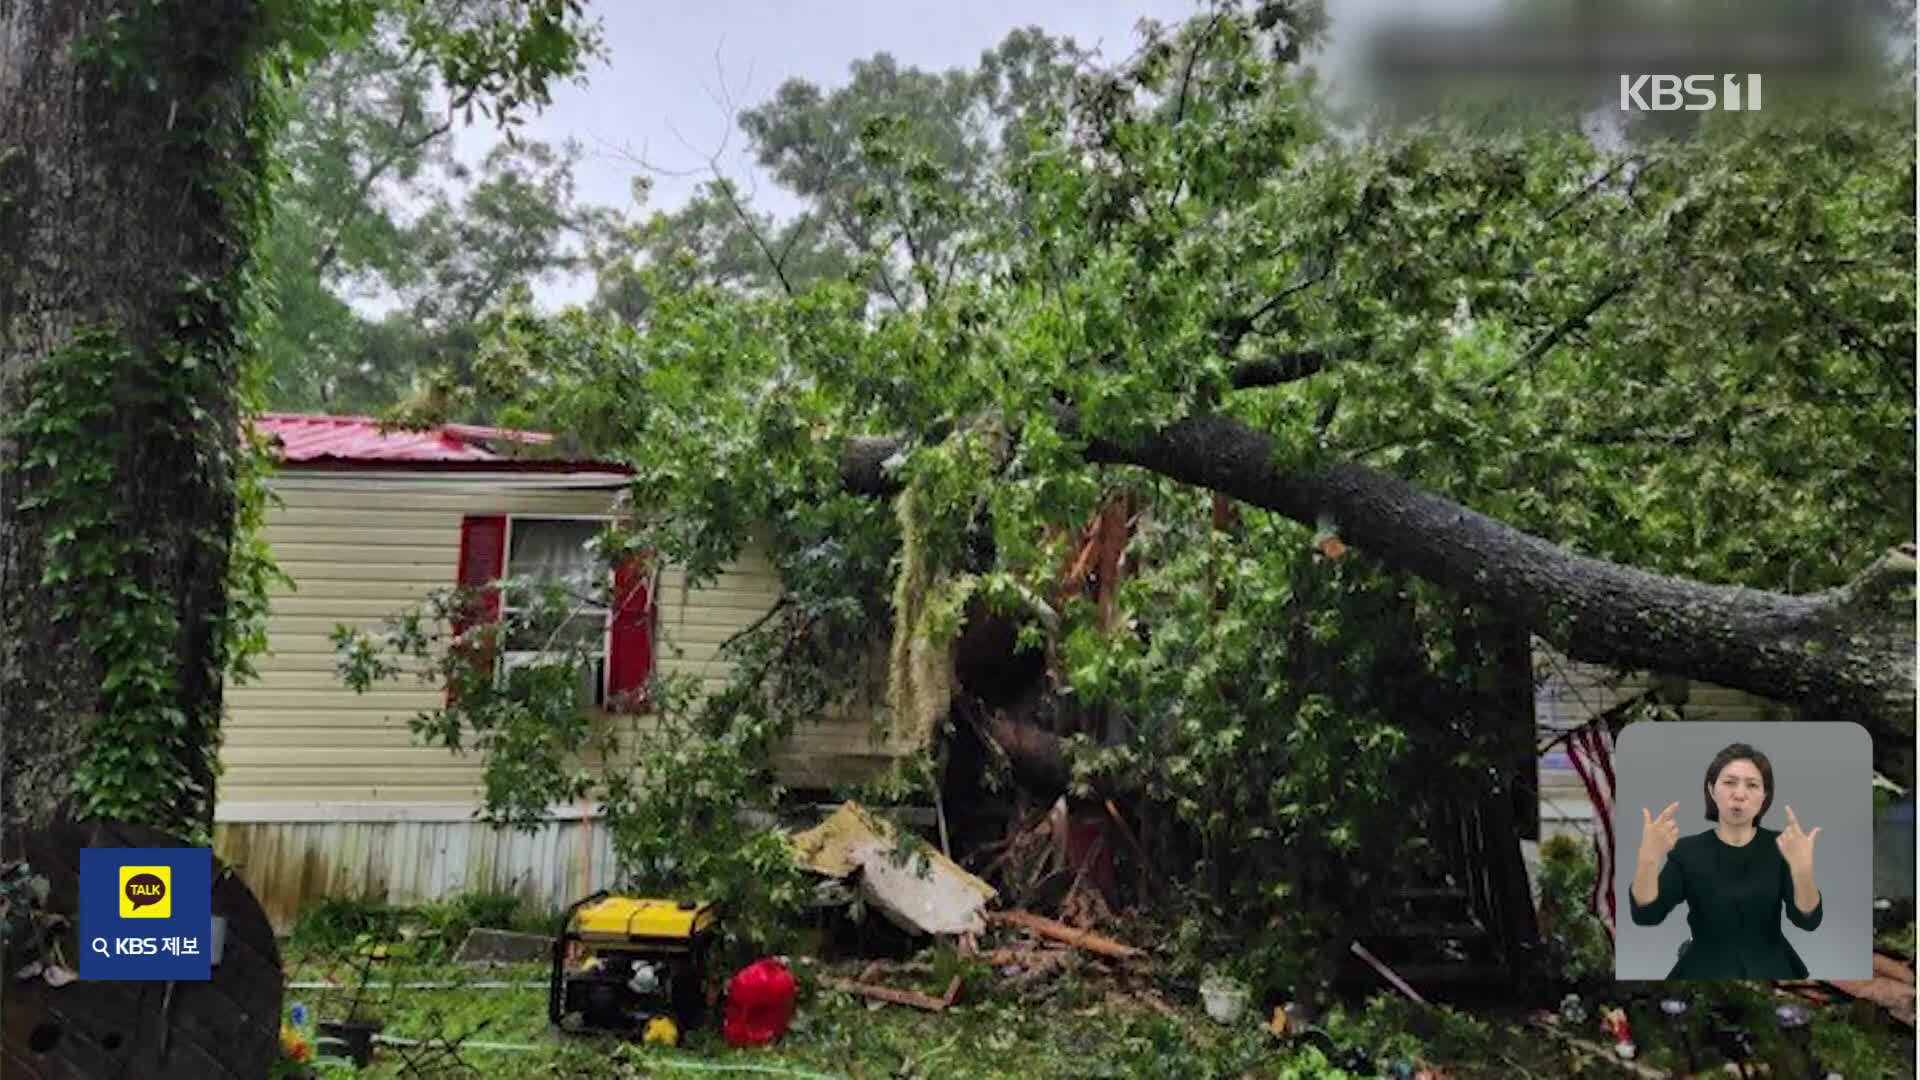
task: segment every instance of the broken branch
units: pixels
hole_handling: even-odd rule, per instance
[[[1145,951],[1089,931],[1079,930],[1021,909],[989,913],[990,921],[1020,927],[1045,938],[1061,942],[1104,957],[1117,960],[1139,959],[1147,955]]]
[[[962,982],[958,975],[950,981],[945,997],[937,998],[926,994],[831,977],[824,977],[820,980],[822,985],[836,990],[885,1002],[917,1008],[937,1014],[943,1012],[957,1002]]]
[[[1351,945],[1351,949],[1355,954],[1392,985],[1411,1000],[1422,1005],[1429,1004],[1413,988],[1356,940]]]
[[[1890,549],[1841,589],[1838,602],[1841,607],[1852,610],[1870,607],[1900,588],[1915,586],[1920,564],[1916,559],[1915,546],[1909,542]]]

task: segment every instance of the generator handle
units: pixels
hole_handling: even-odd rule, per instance
[[[557,1025],[561,1024],[562,1015],[564,969],[568,938],[568,929],[576,912],[582,907],[609,896],[609,890],[602,889],[569,905],[561,916],[559,924],[553,937],[548,993],[548,1012],[550,1023]]]
[[[570,905],[563,914],[560,931],[563,936],[566,926],[570,923],[575,912],[582,907],[605,898],[610,895],[610,890],[603,888],[586,897],[576,901]]]

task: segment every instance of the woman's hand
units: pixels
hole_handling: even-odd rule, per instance
[[[1813,869],[1815,843],[1821,828],[1817,827],[1809,832],[1803,830],[1792,809],[1789,805],[1786,809],[1788,827],[1779,834],[1776,843],[1790,870],[1797,877],[1810,877]]]
[[[1679,838],[1679,829],[1675,815],[1680,804],[1674,801],[1656,818],[1643,806],[1643,833],[1639,857],[1642,864],[1657,867],[1674,848]]]

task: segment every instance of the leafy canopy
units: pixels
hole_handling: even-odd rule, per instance
[[[1045,643],[1066,714],[1118,716],[1109,741],[1072,740],[1079,785],[1125,777],[1185,836],[1185,879],[1250,927],[1283,910],[1296,932],[1337,931],[1351,888],[1426,857],[1398,792],[1463,803],[1500,783],[1490,764],[1531,752],[1500,728],[1499,613],[1478,611],[1361,553],[1330,563],[1308,546],[1314,527],[1258,512],[1227,533],[1213,528],[1204,494],[1152,475],[1088,466],[1085,439],[1122,439],[1213,411],[1275,436],[1284,468],[1362,460],[1568,547],[1649,569],[1782,591],[1835,585],[1909,531],[1913,517],[1913,118],[1910,79],[1869,98],[1713,116],[1682,139],[1641,132],[1617,147],[1587,137],[1574,110],[1544,106],[1503,127],[1468,109],[1408,126],[1343,127],[1296,64],[1320,27],[1311,6],[1223,4],[1178,27],[1147,26],[1131,60],[1105,72],[1018,34],[969,81],[864,63],[842,91],[791,85],[742,120],[774,173],[809,204],[793,223],[759,218],[723,183],[673,218],[659,218],[607,276],[596,310],[499,312],[478,365],[482,389],[512,399],[508,420],[567,431],[635,468],[636,542],[709,579],[764,530],[795,602],[748,637],[739,689],[709,701],[697,729],[726,747],[768,744],[831,700],[830,676],[886,639],[884,590],[900,540],[894,508],[846,489],[847,439],[897,438],[885,472],[918,495],[934,561],[961,570],[939,608],[953,614],[969,599],[1020,611],[1054,591],[1068,536],[1116,491],[1134,498],[1142,528],[1114,624],[1073,600]],[[990,115],[1012,85],[1028,90],[1014,122],[969,129],[955,117]],[[1001,80],[1016,44],[1044,77]],[[1288,953],[1242,938],[1251,957]]]

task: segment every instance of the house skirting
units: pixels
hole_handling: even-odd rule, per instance
[[[326,898],[399,906],[427,904],[473,893],[514,894],[538,910],[555,910],[604,886],[613,863],[607,829],[579,808],[558,808],[534,831],[496,829],[473,818],[474,806],[446,804],[342,804],[229,804],[216,811],[214,854],[235,869],[255,894],[278,933],[286,933],[300,914]]]
[[[215,856],[234,867],[262,904],[277,933],[286,934],[301,914],[327,898],[395,906],[423,905],[476,893],[517,895],[533,910],[557,911],[582,896],[615,885],[610,833],[598,814],[578,805],[552,807],[545,822],[532,831],[497,829],[474,817],[476,806],[461,803],[237,802],[217,805],[214,844]],[[891,808],[883,813],[909,826],[925,828],[934,824],[930,808]],[[805,804],[793,808],[796,818],[811,823],[832,808]]]

